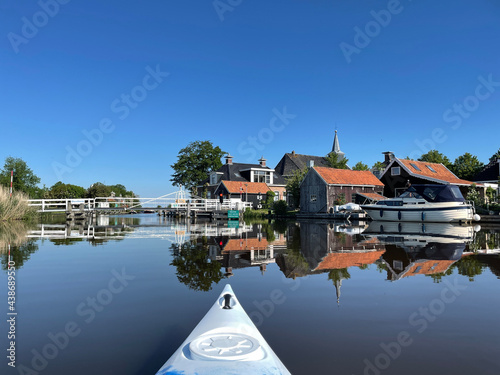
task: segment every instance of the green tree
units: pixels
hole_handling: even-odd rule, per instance
[[[455,159],[452,168],[453,173],[459,178],[466,180],[473,180],[471,179],[484,168],[484,164],[478,160],[477,156],[471,155],[470,153],[466,153]]]
[[[205,179],[207,179],[210,171],[219,169],[222,165],[221,158],[226,153],[218,147],[214,147],[210,141],[195,141],[179,151],[177,162],[170,167],[174,170],[171,180],[174,186],[185,186],[192,194],[196,194],[196,187],[202,184]]]
[[[86,196],[88,198],[105,197],[109,197],[111,193],[111,188],[108,186],[100,182],[97,182],[93,184],[87,189]]]
[[[352,170],[361,171],[369,170],[369,169],[368,165],[363,163],[361,161],[357,163],[356,164],[352,169]]]
[[[480,194],[477,189],[475,184],[472,184],[469,188],[465,198],[469,201],[473,201],[476,206],[478,206],[482,204],[482,200],[481,199]]]
[[[39,196],[40,192],[40,188],[36,187],[39,182],[40,184],[40,178],[34,174],[32,170],[27,165],[25,161],[20,158],[15,158],[10,156],[5,159],[5,163],[3,168],[0,172],[0,184],[6,187],[10,187],[11,171],[13,171],[13,191],[20,191],[26,193],[31,198],[35,198]]]
[[[436,150],[431,150],[423,155],[417,160],[432,163],[438,163],[443,164],[446,168],[450,169],[452,168],[452,164],[450,160],[445,155],[441,153]]]
[[[385,165],[383,162],[377,161],[377,163],[376,161],[372,167],[373,170],[377,170],[384,171],[386,166]]]
[[[48,192],[48,196],[53,199],[58,199],[79,198],[84,198],[86,194],[86,189],[80,186],[69,184],[65,184],[59,181],[50,188]]]
[[[350,168],[347,166],[348,160],[349,159],[345,158],[345,157],[340,160],[338,160],[338,155],[333,152],[332,152],[327,155],[326,160],[329,167],[339,169],[348,169]]]
[[[292,205],[297,208],[300,204],[300,184],[303,180],[309,169],[307,168],[301,170],[295,170],[291,176],[287,178],[287,183],[286,188],[287,194],[291,195],[292,199]]]
[[[500,158],[500,148],[495,154],[490,157],[489,162],[496,162],[498,158],[499,160]]]
[[[264,208],[268,209],[272,209],[274,202],[274,198],[276,194],[272,191],[268,191],[267,193],[266,191],[266,197],[264,205]]]

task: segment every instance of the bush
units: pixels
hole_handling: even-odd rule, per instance
[[[283,200],[279,200],[279,201],[274,202],[273,208],[274,212],[277,216],[285,216],[287,215],[288,207],[287,203]]]

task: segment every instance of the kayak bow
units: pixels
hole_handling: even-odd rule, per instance
[[[214,374],[220,375],[227,374],[260,374],[289,375],[290,373],[273,351],[244,310],[237,299],[230,285],[227,284],[216,302],[179,348],[159,370],[156,375],[193,374],[203,375]]]

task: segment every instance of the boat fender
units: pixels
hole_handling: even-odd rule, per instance
[[[425,212],[422,211],[421,217],[423,222],[424,220],[425,222]]]
[[[480,215],[476,214],[474,214],[473,219],[476,221],[480,221],[481,217],[480,219]]]
[[[223,309],[232,309],[231,305],[230,307],[231,294],[226,294],[223,296],[225,301],[224,300],[224,304]]]
[[[402,216],[401,211],[398,211],[398,219],[401,220]]]

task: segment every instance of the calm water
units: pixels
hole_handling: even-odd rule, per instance
[[[0,274],[0,293],[3,313],[0,343],[4,354],[0,368],[0,374],[154,374],[182,342],[211,306],[226,283],[230,283],[242,304],[278,356],[293,374],[498,374],[500,370],[500,256],[480,250],[500,248],[500,228],[483,229],[442,225],[392,225],[373,223],[368,227],[306,222],[282,224],[222,225],[174,223],[150,214],[124,217],[104,217],[94,226],[66,228],[63,224],[32,228],[0,226],[0,246],[2,250],[2,270]],[[9,367],[5,354],[8,348],[7,252],[6,241],[13,242],[11,256],[16,264],[16,369]]]

